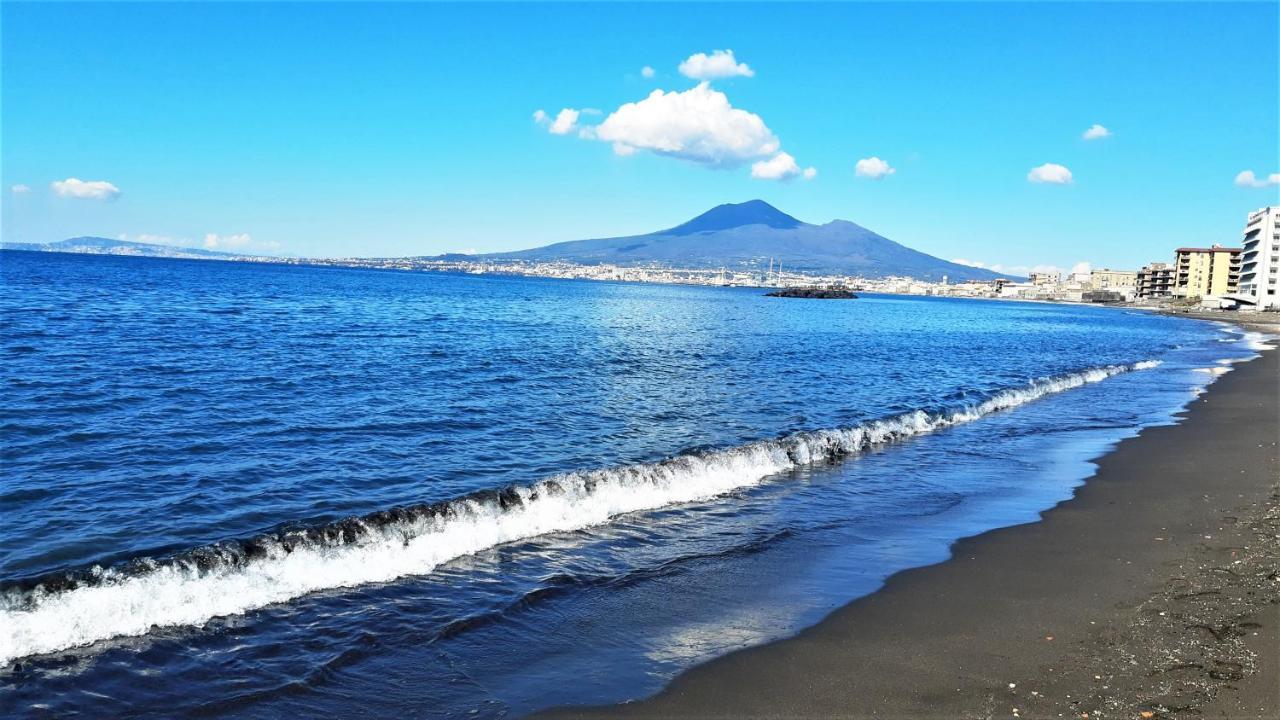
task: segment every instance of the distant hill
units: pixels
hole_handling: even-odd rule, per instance
[[[684,223],[649,234],[624,237],[570,241],[522,251],[477,255],[448,254],[429,258],[454,261],[483,259],[545,262],[560,261],[582,264],[659,265],[682,268],[768,269],[771,258],[785,270],[822,274],[850,275],[873,278],[900,276],[936,281],[946,275],[951,281],[988,280],[1006,276],[989,270],[957,264],[908,248],[854,223],[838,219],[819,226],[801,221],[759,199],[742,203],[720,205]],[[0,243],[0,249],[194,259],[244,259],[264,256],[91,237],[78,237],[51,243]]]
[[[952,281],[988,280],[1006,276],[992,271],[953,263],[904,246],[854,223],[840,219],[821,225],[804,223],[759,199],[741,203],[720,205],[678,226],[643,235],[563,242],[523,251],[477,256],[494,260],[563,261],[586,264],[661,264],[677,267],[767,268],[771,258],[782,263],[785,270],[870,277],[904,276],[937,281],[945,275]]]
[[[207,259],[228,259],[245,255],[192,248],[117,240],[108,238],[87,236],[68,239],[51,243],[0,243],[0,249],[83,254],[101,254],[152,257]]]

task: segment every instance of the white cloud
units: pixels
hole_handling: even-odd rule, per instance
[[[582,113],[591,114],[599,114],[601,111],[589,109],[581,111],[573,108],[563,108],[553,119],[542,109],[535,111],[532,116],[535,123],[546,126],[551,134],[562,135],[568,134],[578,128],[578,119]]]
[[[205,235],[203,244],[206,249],[224,249],[241,248],[246,246],[252,242],[252,237],[247,233],[245,233],[223,236],[213,233],[209,233]]]
[[[202,245],[205,249],[223,251],[274,251],[280,248],[279,243],[274,241],[254,241],[250,234],[244,233],[229,235],[221,235],[213,233],[209,233],[205,235]]]
[[[169,236],[169,234],[146,233],[134,234],[122,233],[115,236],[117,240],[125,240],[135,242],[145,242],[149,245],[167,245],[175,247],[201,247],[201,242],[190,238]]]
[[[1261,179],[1257,177],[1252,170],[1246,170],[1237,174],[1235,178],[1235,183],[1237,186],[1259,188],[1274,185],[1280,185],[1280,173],[1272,173],[1265,179]]]
[[[649,79],[654,77],[656,73],[655,69],[650,66],[645,66],[641,69],[640,73],[642,77]]]
[[[855,174],[859,177],[863,177],[875,180],[879,180],[887,176],[895,173],[896,169],[891,167],[887,162],[877,157],[871,157],[858,160],[855,166]]]
[[[205,235],[203,240],[159,234],[145,233],[134,235],[121,233],[116,236],[119,240],[186,248],[202,248],[212,250],[238,252],[263,252],[280,250],[280,243],[273,241],[255,241],[249,233],[225,235],[210,233]]]
[[[1080,261],[1073,265],[1070,271],[1071,275],[1091,273],[1092,269],[1091,263],[1086,261]]]
[[[578,119],[580,114],[578,110],[570,108],[564,108],[557,114],[556,118],[552,121],[548,130],[553,134],[562,135],[567,134],[576,128]]]
[[[1061,267],[1050,264],[1024,265],[1008,265],[1000,263],[991,264],[962,258],[955,258],[950,262],[971,267],[990,270],[994,272],[1008,275],[1027,276],[1034,272],[1039,273],[1052,273],[1067,274]],[[1089,267],[1089,263],[1085,262],[1075,263],[1072,271],[1077,272],[1076,268]]]
[[[801,170],[793,156],[785,152],[779,152],[772,158],[754,163],[751,168],[751,177],[758,179],[775,180],[788,180],[801,175],[807,180],[811,179],[817,175],[816,169],[812,167]]]
[[[104,200],[113,200],[120,194],[120,190],[110,182],[104,181],[83,181],[73,177],[65,180],[51,182],[51,188],[58,195],[64,197]]]
[[[1063,184],[1070,184],[1074,181],[1071,171],[1061,164],[1047,163],[1030,170],[1027,176],[1027,180],[1032,183]]]
[[[30,186],[23,184],[16,184],[11,187],[11,192],[15,194],[25,194],[30,192]]]
[[[747,64],[737,62],[732,50],[715,50],[710,56],[705,53],[697,53],[689,57],[679,65],[679,72],[687,77],[698,80],[708,80],[739,76],[753,77],[755,73]]]
[[[629,155],[641,149],[714,167],[734,167],[748,161],[772,156],[779,151],[781,143],[759,116],[741,109],[733,108],[724,94],[712,89],[706,81],[684,92],[655,90],[643,100],[622,105],[595,127],[594,138],[612,144],[617,155]]]
[[[1090,140],[1095,140],[1110,137],[1112,134],[1107,128],[1099,124],[1094,124],[1083,133],[1082,138],[1087,141]]]

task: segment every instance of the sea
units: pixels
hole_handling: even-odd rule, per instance
[[[680,672],[717,656],[793,635],[902,570],[945,561],[955,540],[1038,518],[1088,480],[1096,457],[1147,427],[1177,422],[1179,411],[1233,364],[1252,356],[1263,338],[1228,325],[1106,307],[866,294],[854,301],[769,298],[758,288],[684,286],[5,251],[0,254],[0,711],[6,717],[519,717],[549,707],[620,702],[655,693]]]

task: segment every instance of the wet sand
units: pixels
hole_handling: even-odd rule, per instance
[[[1270,350],[1222,377],[1187,408],[1179,425],[1147,429],[1097,460],[1098,471],[1071,499],[1043,514],[1042,522],[1001,529],[958,542],[948,562],[895,574],[881,591],[855,601],[794,638],[735,653],[688,671],[654,698],[610,707],[557,709],[549,717],[615,717],[1144,718],[1181,717],[1280,718],[1280,422],[1280,352]]]

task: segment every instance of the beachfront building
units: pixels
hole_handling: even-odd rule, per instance
[[[1136,294],[1140,299],[1170,297],[1173,291],[1174,283],[1174,267],[1167,263],[1155,262],[1144,267],[1136,273]]]
[[[1276,295],[1280,274],[1280,206],[1268,206],[1251,213],[1247,217],[1243,240],[1243,247],[1240,254],[1238,291],[1235,297],[1245,309],[1280,309],[1280,295]]]
[[[1060,283],[1062,275],[1058,272],[1032,272],[1029,277],[1030,284],[1038,286],[1051,285],[1056,285]]]
[[[1216,244],[1209,248],[1177,248],[1175,255],[1175,279],[1174,296],[1189,298],[1220,297],[1236,292],[1240,273],[1241,248],[1225,248]]]
[[[1111,270],[1105,269],[1093,270],[1089,275],[1089,284],[1096,290],[1113,290],[1125,294],[1126,289],[1130,295],[1136,290],[1138,271]]]
[[[1015,282],[1007,281],[1000,283],[997,287],[997,296],[1004,298],[1034,298],[1038,290],[1036,285],[1029,282]]]

